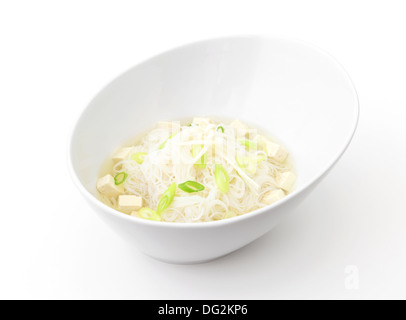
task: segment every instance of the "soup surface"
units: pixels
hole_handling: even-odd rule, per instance
[[[145,134],[133,144],[120,149],[109,159],[97,184],[100,199],[109,206],[125,214],[138,218],[168,222],[203,222],[226,219],[247,213],[279,201],[292,191],[296,178],[289,155],[285,148],[254,128],[249,127],[238,119],[228,123],[207,118],[195,118],[187,122],[159,122],[152,130]]]

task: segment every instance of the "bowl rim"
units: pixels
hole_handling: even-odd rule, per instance
[[[357,91],[351,78],[346,70],[337,59],[323,49],[311,43],[299,39],[279,37],[267,35],[256,34],[252,35],[235,35],[209,38],[184,44],[164,51],[135,64],[117,76],[95,94],[95,95],[80,113],[70,134],[68,150],[68,170],[73,181],[83,196],[98,208],[118,218],[129,222],[147,226],[165,228],[215,228],[242,222],[247,219],[266,213],[270,214],[272,210],[299,196],[321,179],[329,172],[340,159],[348,148],[355,134],[359,122],[360,110],[359,99]],[[238,39],[255,39],[260,40],[285,42],[310,48],[327,57],[342,73],[353,93],[355,105],[355,111],[351,129],[346,139],[345,143],[329,163],[325,166],[311,179],[301,187],[296,189],[278,202],[256,210],[229,219],[204,222],[172,222],[152,221],[133,217],[122,213],[108,206],[98,199],[83,186],[74,168],[72,154],[74,139],[77,128],[83,116],[87,111],[89,107],[99,94],[117,80],[134,69],[155,59],[170,53],[190,47],[208,42],[226,40],[235,40]]]

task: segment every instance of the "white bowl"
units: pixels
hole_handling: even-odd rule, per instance
[[[242,36],[210,40],[191,44],[169,51],[136,66],[113,81],[98,94],[82,114],[74,130],[70,148],[70,156],[73,178],[81,192],[99,215],[104,220],[129,243],[133,244],[148,255],[160,260],[173,263],[199,263],[223,256],[246,245],[268,232],[301,203],[339,159],[351,141],[357,125],[359,111],[357,95],[349,76],[331,56],[311,45],[295,41],[256,36]],[[224,221],[190,224],[154,222],[131,217],[115,211],[99,201],[95,186],[102,163],[122,143],[161,120],[173,120],[196,116],[205,115],[228,118],[237,118],[265,129],[281,141],[292,152],[298,175],[296,190],[279,202],[266,208]]]

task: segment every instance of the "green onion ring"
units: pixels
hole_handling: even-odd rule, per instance
[[[218,187],[220,191],[224,192],[222,193],[227,193],[229,189],[230,178],[227,172],[222,165],[218,164],[216,164],[215,167],[215,179]]]
[[[221,131],[223,134],[225,131],[225,130],[223,126],[218,126],[216,130],[219,131]]]
[[[178,132],[172,134],[159,146],[159,150],[163,149],[166,145],[167,142],[176,135],[177,135]]]
[[[243,140],[239,140],[239,143],[249,149],[255,149],[255,151],[258,147],[257,143],[253,141],[245,139],[241,139]]]
[[[122,184],[123,183],[124,183],[128,176],[128,174],[124,172],[121,172],[119,173],[114,177],[115,185],[117,185],[117,186]]]
[[[146,155],[147,157],[147,153],[139,152],[137,153],[136,153],[131,156],[131,160],[133,160],[140,164],[142,164],[144,161]]]
[[[160,216],[153,210],[149,208],[141,208],[138,212],[138,214],[141,218],[154,221],[160,221],[162,220]]]
[[[202,191],[206,188],[203,185],[195,181],[187,181],[183,183],[178,185],[179,188],[184,191],[188,193],[193,193]]]
[[[177,185],[176,183],[173,183],[164,193],[161,198],[158,204],[157,213],[159,215],[170,206],[171,202],[172,203],[175,196]]]
[[[207,165],[207,155],[206,153],[201,156],[201,158],[194,164],[200,169],[205,169]],[[193,145],[192,148],[192,156],[195,157],[197,156],[204,147],[204,145]]]

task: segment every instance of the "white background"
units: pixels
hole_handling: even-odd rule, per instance
[[[406,298],[406,142],[406,6],[404,1],[292,1],[212,1],[119,1],[39,1],[0,0],[0,137],[1,141],[0,278],[0,298],[73,299],[204,299],[335,298],[346,299],[369,298]],[[257,33],[307,40],[328,51],[342,63],[352,77],[358,91],[361,105],[361,116],[358,131],[348,151],[333,171],[290,219],[256,242],[222,259],[201,265],[184,266],[163,264],[130,249],[124,242],[96,217],[72,183],[67,170],[67,147],[70,133],[79,114],[94,95],[115,76],[148,57],[185,43],[217,36]],[[357,266],[359,273],[359,290],[349,290],[346,266]]]

